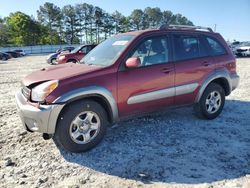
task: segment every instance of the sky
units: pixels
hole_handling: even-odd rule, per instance
[[[222,34],[225,39],[228,40],[250,41],[250,0],[128,0],[124,1],[114,0],[44,0],[1,0],[0,7],[0,17],[8,16],[11,12],[20,11],[32,16],[36,17],[36,11],[40,8],[38,7],[46,2],[50,2],[55,4],[60,7],[69,4],[74,5],[77,3],[88,3],[93,5],[98,6],[108,12],[111,13],[117,10],[126,16],[130,15],[133,9],[143,9],[146,7],[160,7],[162,11],[165,10],[169,10],[176,14],[176,13],[180,13],[185,16],[190,20],[196,25],[202,26],[206,26],[210,27],[214,29],[216,23],[216,31]]]

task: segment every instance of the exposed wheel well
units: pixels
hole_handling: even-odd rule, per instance
[[[227,79],[223,78],[218,78],[214,80],[210,83],[216,83],[220,85],[224,90],[225,91],[225,95],[228,96],[230,93],[230,87],[228,82]]]
[[[106,112],[108,117],[107,118],[109,123],[112,124],[113,122],[113,116],[111,107],[106,99],[100,95],[92,95],[94,96],[90,95],[92,96],[86,96],[79,98],[73,99],[68,102],[67,103],[61,111],[60,114],[63,113],[64,109],[66,108],[73,103],[75,103],[79,101],[86,100],[92,100],[100,104]]]
[[[66,63],[71,62],[77,62],[77,60],[75,59],[70,59],[66,61],[68,62]]]

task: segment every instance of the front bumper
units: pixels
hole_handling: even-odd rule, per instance
[[[233,74],[229,77],[231,77],[232,88],[232,91],[238,87],[240,78],[239,77],[236,73],[234,74]]]
[[[240,56],[250,56],[250,51],[246,51],[238,52],[236,50],[235,55]]]
[[[20,90],[18,91],[15,96],[17,108],[23,125],[26,130],[36,132],[51,134],[54,134],[58,117],[61,111],[64,106],[64,104],[48,105],[41,105],[38,107],[32,106],[23,95]]]

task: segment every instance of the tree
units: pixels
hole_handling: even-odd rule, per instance
[[[44,5],[40,6],[37,12],[38,20],[21,12],[12,13],[9,17],[4,18],[0,18],[0,45],[4,45],[8,44],[13,45],[53,44],[58,44],[64,42],[71,43],[69,44],[84,42],[88,43],[99,42],[114,34],[125,32],[132,30],[138,30],[158,27],[163,24],[193,25],[193,23],[184,16],[180,14],[174,14],[170,11],[166,10],[162,11],[159,7],[152,8],[148,7],[143,10],[139,9],[136,9],[131,12],[130,16],[126,17],[116,10],[113,14],[106,12],[101,8],[85,3],[76,4],[75,6],[69,5],[64,6],[62,9],[52,3],[46,2]]]
[[[0,46],[4,46],[4,45],[8,44],[9,40],[9,32],[8,28],[6,24],[5,25],[2,19],[0,22]]]
[[[15,13],[11,13],[9,17],[7,17],[6,22],[7,22],[7,26],[9,30],[11,38],[11,42],[17,45],[27,45],[34,44],[36,43],[35,36],[39,33],[38,29],[39,30],[37,23],[33,20],[32,21],[31,17],[21,12],[17,12]]]
[[[70,5],[67,5],[63,7],[62,11],[64,19],[65,30],[66,40],[71,44],[75,43],[79,43],[78,32],[79,34],[80,28],[79,30],[80,23],[78,18],[76,14],[76,11],[74,7]]]
[[[135,11],[134,9],[129,17],[130,20],[132,25],[131,27],[134,29],[138,30],[143,29],[144,25],[144,16],[145,16],[143,11],[140,9],[135,9]]]
[[[113,31],[115,27],[114,28],[113,21],[113,17],[108,13],[104,13],[103,22],[102,32],[104,33],[104,39],[107,39],[107,37],[113,34]]]
[[[38,11],[37,12],[38,21],[42,23],[44,25],[48,27],[50,36],[50,42],[51,44],[55,43],[59,43],[61,41],[55,41],[53,40],[53,36],[55,33],[56,32],[60,33],[61,38],[63,34],[62,21],[62,16],[60,8],[55,5],[52,3],[47,2],[42,6],[40,6]]]
[[[126,26],[124,25],[126,22],[126,17],[121,14],[120,12],[116,11],[112,14],[114,24],[115,32],[116,34],[122,32],[124,32],[126,30]]]
[[[85,3],[81,4],[76,4],[75,8],[77,19],[78,17],[79,23],[79,35],[81,38],[82,41],[82,38],[85,34],[85,40],[87,43],[88,39],[88,33],[89,17],[90,17],[89,14],[89,4]]]
[[[147,21],[145,26],[151,28],[153,28],[159,26],[161,22],[162,18],[162,13],[160,9],[161,8],[155,7],[157,8],[153,8],[147,7],[147,9],[146,7],[144,11],[145,17],[145,18]]]
[[[100,40],[100,29],[103,25],[103,18],[105,14],[103,10],[101,8],[97,7],[95,7],[95,13],[94,15],[96,27],[96,43],[98,44]]]

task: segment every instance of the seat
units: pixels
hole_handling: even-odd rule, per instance
[[[153,53],[155,54],[151,55],[145,57],[143,63],[144,66],[150,65],[157,64],[165,62],[167,58],[166,59],[166,54],[165,49],[162,43],[161,39],[154,39],[151,44],[151,48]]]

